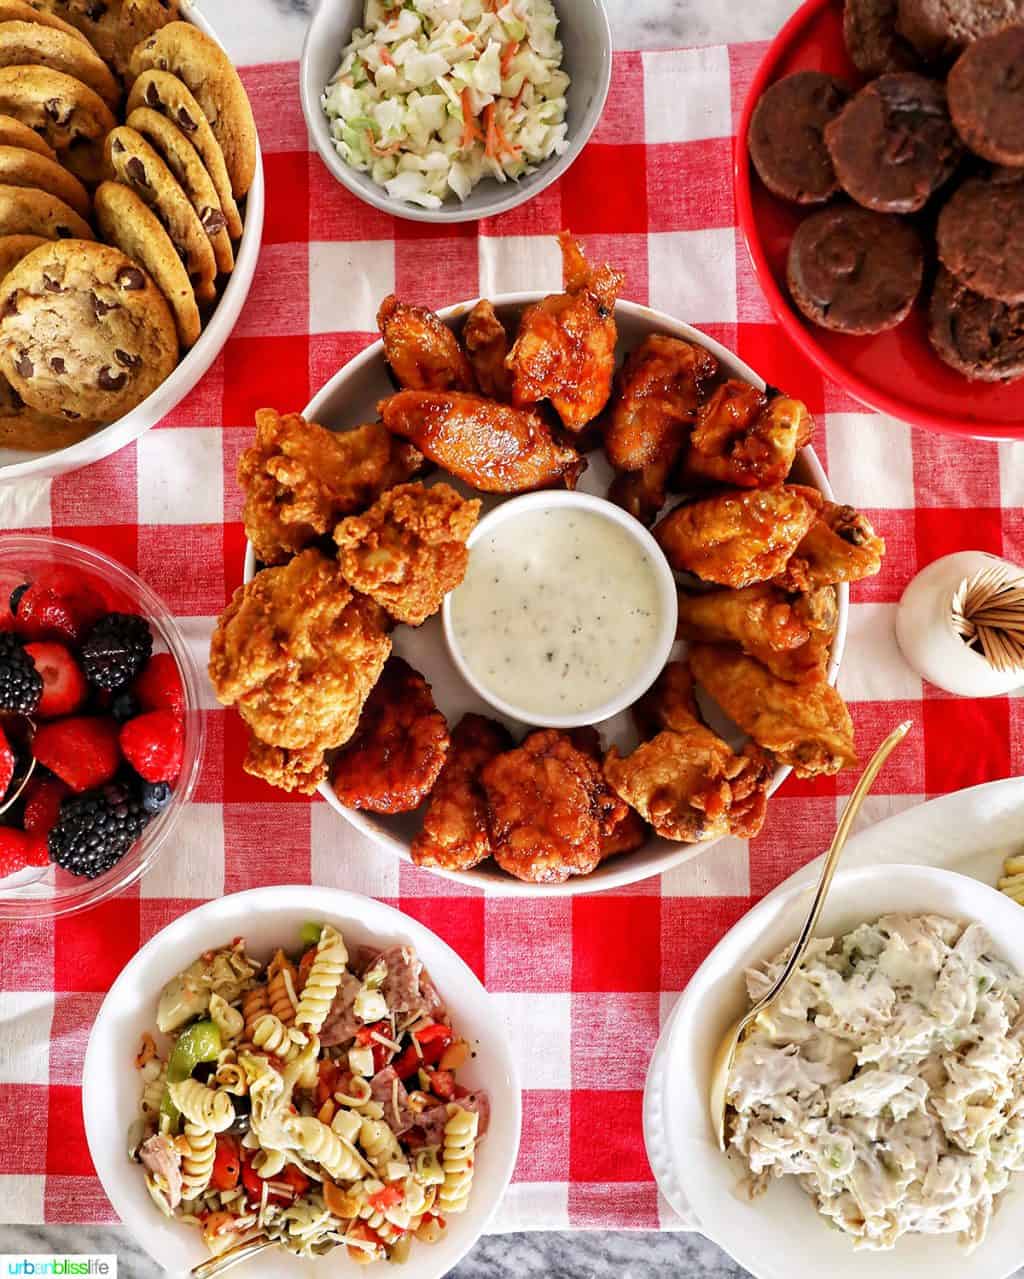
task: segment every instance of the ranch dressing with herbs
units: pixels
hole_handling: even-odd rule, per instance
[[[660,616],[658,579],[649,555],[620,525],[591,511],[557,507],[508,518],[472,546],[466,578],[451,597],[453,630],[464,661],[480,684],[527,715],[573,715],[602,706],[640,675],[658,635]]]

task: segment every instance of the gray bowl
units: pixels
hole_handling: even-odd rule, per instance
[[[349,166],[335,150],[321,100],[324,89],[337,69],[344,48],[363,17],[363,0],[321,0],[307,31],[300,68],[301,100],[308,128],[319,153],[332,174],[357,197],[382,211],[407,220],[435,223],[465,222],[498,215],[529,201],[567,171],[591,136],[605,104],[611,78],[612,38],[603,0],[554,0],[560,21],[559,34],[564,47],[563,65],[572,80],[567,95],[569,149],[561,156],[552,157],[530,176],[503,184],[491,178],[483,179],[463,203],[454,198],[435,211],[392,198],[368,176]]]

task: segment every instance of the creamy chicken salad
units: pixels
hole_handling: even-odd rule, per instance
[[[890,915],[855,929],[839,940],[817,939],[781,1000],[757,1023],[739,1049],[727,1094],[732,1110],[731,1146],[749,1166],[748,1188],[754,1195],[765,1191],[773,1178],[794,1174],[825,1216],[865,1248],[886,1249],[905,1233],[958,1234],[968,1247],[983,1240],[996,1202],[1015,1172],[1024,1170],[1024,980],[991,953],[991,941],[983,927],[934,916]],[[779,975],[789,951],[746,976],[751,1003],[761,998]]]

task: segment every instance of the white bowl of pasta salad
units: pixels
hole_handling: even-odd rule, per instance
[[[473,1245],[496,1208],[513,1173],[520,1133],[520,1090],[511,1045],[491,998],[461,959],[432,932],[388,906],[341,890],[286,886],[253,890],[200,906],[158,933],[126,967],[104,1000],[90,1037],[83,1074],[83,1108],[90,1151],[100,1180],[118,1214],[155,1260],[173,1274],[252,1240],[269,1246],[244,1263],[241,1273],[275,1279],[363,1271],[367,1262],[408,1262],[418,1279],[445,1275]]]

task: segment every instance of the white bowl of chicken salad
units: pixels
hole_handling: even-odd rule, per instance
[[[381,902],[333,889],[290,885],[240,892],[202,905],[165,927],[132,958],[105,998],[90,1035],[83,1073],[83,1111],[90,1152],[104,1189],[120,1217],[156,1262],[175,1275],[250,1239],[265,1238],[271,1246],[244,1264],[241,1273],[267,1279],[365,1273],[365,1264],[407,1261],[416,1279],[437,1279],[451,1270],[479,1237],[505,1193],[515,1164],[520,1134],[520,1090],[513,1053],[500,1013],[467,965],[429,929]]]
[[[307,33],[300,70],[302,105],[313,140],[329,171],[354,194],[379,210],[412,220],[441,223],[474,220],[503,213],[531,199],[566,171],[586,144],[603,110],[611,78],[612,40],[603,0],[335,0],[321,0]]]
[[[645,1100],[645,1133],[653,1167],[672,1205],[759,1278],[914,1279],[955,1271],[959,1279],[1001,1279],[1017,1270],[1024,1256],[1019,1225],[1024,1196],[1024,919],[1018,904],[984,884],[945,869],[887,864],[838,873],[810,953],[783,999],[751,1032],[739,1050],[729,1086],[728,1155],[721,1154],[711,1133],[707,1102],[714,1048],[732,1021],[766,991],[806,914],[814,884],[804,879],[772,893],[731,930],[695,974],[672,1015],[655,1058]]]

